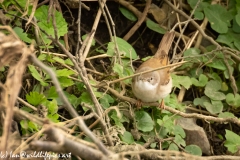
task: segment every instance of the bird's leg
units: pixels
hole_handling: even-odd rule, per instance
[[[159,108],[164,110],[165,108],[164,100],[162,98],[162,100],[159,105],[158,108],[159,106]]]
[[[142,101],[138,99],[136,103],[137,109],[141,109],[142,105]]]

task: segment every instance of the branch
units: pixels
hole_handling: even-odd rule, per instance
[[[69,135],[66,135],[66,133],[59,129],[52,127],[54,126],[49,125],[45,125],[45,131],[44,131],[52,141],[34,141],[30,143],[30,148],[35,150],[42,151],[51,151],[59,153],[70,153],[74,155],[78,156],[84,159],[94,160],[98,159],[100,160],[107,159],[107,157],[98,150],[92,148],[80,143],[68,138]]]
[[[236,125],[240,126],[240,120],[237,118],[218,118],[216,117],[203,115],[195,113],[185,113],[177,110],[171,107],[167,106],[165,106],[165,110],[166,110],[174,114],[181,116],[185,118],[196,118],[204,120],[217,122],[222,123],[230,122],[233,123],[238,124]],[[139,102],[135,99],[128,97],[124,96],[120,94],[115,90],[107,86],[102,87],[109,91],[115,96],[120,99],[124,101],[127,101],[133,104],[137,104],[135,103]],[[155,102],[149,103],[144,103],[143,101],[142,105],[151,106],[159,107],[159,103]]]
[[[10,27],[6,26],[1,26],[0,29],[4,29],[11,33],[13,35],[6,36],[2,33],[0,33],[0,68],[4,66],[9,64],[9,68],[5,84],[0,83],[0,107],[2,107],[5,109],[5,113],[1,113],[1,117],[3,118],[2,115],[6,116],[4,118],[2,136],[1,141],[0,150],[4,152],[7,151],[8,142],[13,117],[13,110],[19,93],[22,85],[22,78],[23,74],[25,71],[28,61],[28,55],[32,53],[33,51],[33,46],[28,47],[21,41],[17,38],[14,32]],[[15,60],[20,59],[17,61]]]
[[[141,25],[144,21],[146,19],[149,8],[150,8],[151,0],[147,0],[146,3],[144,10],[141,16],[142,17],[138,19],[138,21],[130,30],[130,31],[122,38],[127,41],[135,32]]]

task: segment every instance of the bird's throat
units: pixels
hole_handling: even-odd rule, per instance
[[[136,88],[137,87],[141,90],[146,90],[144,91],[151,90],[152,91],[156,89],[157,87],[157,83],[155,84],[154,85],[146,81],[140,81],[142,80],[138,81],[136,84]]]

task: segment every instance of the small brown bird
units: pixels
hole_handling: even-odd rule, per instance
[[[132,83],[132,89],[134,94],[137,98],[143,102],[154,102],[164,98],[171,92],[172,86],[172,79],[170,75],[170,68],[167,68],[163,69],[139,75],[134,77]],[[139,73],[141,72],[150,70],[168,65],[169,63],[168,53],[171,45],[173,41],[175,35],[174,32],[167,32],[163,37],[158,49],[155,55],[151,58],[146,61],[137,69],[135,73]],[[163,99],[159,107],[164,108],[164,103]]]

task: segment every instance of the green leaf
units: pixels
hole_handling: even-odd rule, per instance
[[[136,113],[135,111],[135,116],[137,128],[142,131],[144,132],[148,132],[152,130],[154,125],[154,124],[150,116],[147,112],[143,111],[137,111]]]
[[[108,94],[104,94],[100,99],[100,103],[104,109],[106,109],[110,107],[110,104],[115,102],[115,100]]]
[[[28,124],[28,130],[29,128],[32,132],[40,130],[38,128],[38,125],[35,123],[31,121],[29,121]]]
[[[232,30],[236,33],[240,33],[240,26],[237,21],[236,18],[237,16],[238,18],[237,14],[236,16],[233,20]]]
[[[28,67],[30,71],[32,76],[41,83],[42,86],[48,86],[48,83],[45,82],[42,77],[38,72],[35,67],[36,66],[30,65],[28,65]]]
[[[88,36],[88,34],[86,34],[82,36],[82,39],[85,40]],[[95,46],[96,41],[94,40],[96,39],[93,39],[91,45],[91,46]]]
[[[210,61],[212,62],[209,63],[209,60],[206,60],[203,62],[207,63],[206,66],[218,69],[223,71],[227,70],[226,66],[223,60],[224,58],[223,53],[221,52],[216,52],[216,57],[214,58],[215,57],[211,57],[215,59]],[[231,65],[234,63],[230,60],[228,60],[228,63]]]
[[[53,57],[52,59],[61,64],[65,64],[65,62],[62,58],[58,57],[54,56],[56,57]]]
[[[79,98],[72,94],[67,93],[69,92],[64,92],[64,93],[68,99],[71,105],[75,108],[77,108],[78,105],[82,102],[84,101],[81,101],[81,98]],[[86,93],[88,92],[84,92],[81,96],[85,93]],[[81,97],[84,99],[83,97],[85,96]]]
[[[74,66],[73,62],[69,59],[69,58],[65,60],[65,64],[72,66]]]
[[[27,33],[24,33],[22,28],[16,27],[12,29],[14,30],[14,31],[19,37],[19,38],[25,42],[30,43],[33,41],[29,38],[28,37]]]
[[[76,73],[74,71],[66,69],[60,69],[62,70],[57,70],[56,73],[57,77],[67,77],[71,75],[74,75]]]
[[[192,84],[199,87],[203,87],[207,84],[208,80],[207,76],[206,76],[203,74],[202,73],[199,77],[199,81],[195,78],[191,78]]]
[[[123,71],[123,73],[124,77],[129,76],[134,74],[132,67],[132,62],[128,59],[122,59]],[[131,84],[132,80],[131,79],[127,79],[123,81],[127,84]]]
[[[216,41],[221,43],[225,44],[231,48],[240,50],[240,46],[239,39],[240,34],[234,31],[233,29],[229,28],[228,32],[224,34],[219,35]],[[232,65],[232,64],[231,61],[228,62],[231,63],[230,65]],[[240,31],[239,27],[238,28]]]
[[[85,91],[84,84],[85,83],[80,82],[76,82],[75,84],[78,92],[82,92]]]
[[[95,51],[99,53],[103,54],[107,53],[102,49],[100,49],[96,48]]]
[[[202,98],[195,98],[193,102],[195,106],[200,105],[202,107],[204,107],[203,103],[205,102],[209,102],[210,104],[210,99],[208,97],[204,96],[200,97]]]
[[[195,10],[194,14],[194,18],[199,20],[203,20],[204,16],[202,12],[204,10],[202,9],[210,5],[209,3],[205,2],[203,2],[201,1]],[[198,2],[199,1],[193,0],[188,0],[188,4],[190,5],[192,9],[194,9]]]
[[[157,130],[154,131],[153,129],[152,131],[147,133],[141,134],[142,137],[145,142],[153,141],[155,136],[156,136],[156,134]],[[133,130],[132,129],[132,133],[137,134],[139,134],[137,131]]]
[[[220,84],[222,81],[222,80],[218,73],[214,72],[210,74],[208,74],[208,77],[219,82]]]
[[[121,140],[126,143],[129,144],[135,143],[134,142],[134,141],[133,137],[131,133],[127,131],[125,131],[123,135],[120,135]]]
[[[202,74],[203,74],[203,69],[201,68],[193,68],[189,70],[190,76],[190,77],[197,78]]]
[[[137,21],[137,17],[130,11],[127,9],[123,7],[119,7],[120,12],[128,19],[131,21]]]
[[[236,118],[233,113],[229,112],[223,112],[219,114],[218,117],[221,118]]]
[[[234,39],[233,38],[231,34],[227,33],[228,34],[220,34],[216,40],[218,42],[226,45],[232,48],[234,48],[233,45],[233,43],[232,43]]]
[[[240,95],[238,94],[237,93],[234,97],[234,94],[230,93],[228,93],[226,97],[226,101],[230,106],[235,107],[235,108],[240,107]]]
[[[24,129],[28,129],[28,120],[21,120],[20,123],[21,127]]]
[[[175,126],[174,127],[174,131],[172,132],[176,135],[179,135],[183,138],[185,138],[186,135],[185,132],[181,126],[177,125]]]
[[[179,150],[178,146],[174,143],[171,143],[169,146],[168,150],[170,150],[179,151]]]
[[[205,95],[209,97],[210,99],[215,100],[222,100],[226,98],[225,94],[221,92],[217,91],[221,89],[221,83],[218,81],[212,80],[208,82],[205,88],[205,92],[204,90]]]
[[[120,78],[123,77],[124,77],[123,70],[123,66],[117,63],[115,63],[113,67],[113,71],[118,74]]]
[[[189,153],[193,155],[201,156],[202,155],[202,151],[200,147],[196,145],[189,145],[185,147],[185,150]]]
[[[120,127],[123,127],[123,123],[122,125],[123,122],[128,122],[129,124],[129,119],[121,113],[119,111],[117,114],[117,111],[113,110],[111,113],[110,117],[114,120],[115,124],[116,125]]]
[[[26,95],[26,98],[28,102],[29,103],[35,106],[39,105],[40,104],[46,100],[45,96],[37,92],[30,92],[30,93]]]
[[[90,94],[87,92],[83,92],[79,98],[80,102],[80,103],[84,103],[83,102],[88,104],[91,105],[93,104]],[[89,109],[85,108],[83,109],[86,111]]]
[[[33,111],[34,110],[28,107],[24,106],[20,108],[20,109],[25,111],[29,113]]]
[[[15,2],[13,1],[12,0],[13,4],[17,4],[20,5],[23,9],[27,6],[25,5],[30,5],[30,3],[26,3],[29,1],[22,0],[18,0],[17,3],[13,3]]]
[[[225,136],[226,140],[224,144],[224,146],[228,148],[228,151],[232,152],[230,153],[235,153],[237,152],[239,147],[240,147],[240,136],[235,133],[231,131],[226,129],[225,132],[226,130],[226,134]]]
[[[137,59],[138,57],[135,50],[134,49],[128,42],[121,38],[117,37],[116,38],[116,43],[118,46],[119,51],[121,56],[122,56],[133,59]],[[116,51],[115,53],[115,44],[114,42],[110,42],[109,41],[107,49],[108,47],[108,49],[106,54],[111,56],[115,55]],[[114,36],[112,39],[114,40]]]
[[[221,87],[221,91],[228,91],[228,86],[226,82],[222,82]]]
[[[210,99],[215,100],[224,100],[226,97],[224,93],[218,91],[208,90],[205,89],[204,93],[206,93],[204,94],[210,98]]]
[[[67,87],[74,85],[74,84],[73,80],[70,79],[66,77],[59,77],[58,79],[61,85],[61,87],[64,87],[62,88]]]
[[[119,77],[121,78],[132,75],[133,73],[133,72],[130,66],[129,67],[127,63],[128,63],[126,59],[122,59],[122,63],[124,64],[121,65],[117,63],[115,63],[113,67],[113,71],[118,74]],[[126,84],[130,84],[131,83],[131,79],[126,79],[128,80],[124,80],[124,81]]]
[[[176,135],[174,139],[174,141],[178,146],[183,145],[181,146],[186,146],[185,140],[179,135]]]
[[[173,84],[173,86],[178,87],[180,90],[181,86],[179,85],[181,85],[187,89],[189,89],[192,84],[192,82],[190,78],[191,77],[185,76],[179,76],[172,74]]]
[[[34,16],[35,16],[38,21],[38,26],[43,30],[49,35],[53,37],[53,38],[55,37],[54,32],[54,30],[52,22],[52,18],[51,17],[48,23],[48,14],[49,6],[43,5],[37,9]],[[58,38],[61,36],[62,36],[67,33],[68,29],[67,24],[61,13],[57,11],[55,11],[55,17],[57,30]],[[51,43],[51,39],[50,41],[45,34],[42,34],[43,41],[47,44],[49,44]]]
[[[185,55],[183,55],[184,59],[185,60],[189,62],[192,62],[190,63],[181,64],[183,65],[179,68],[182,69],[188,68],[192,69],[193,67],[192,68],[193,63],[198,63],[202,62],[202,58],[200,57],[200,53],[201,51],[199,49],[195,48],[191,48],[187,49],[183,54]],[[200,58],[196,58],[196,56],[198,57]]]
[[[223,105],[221,101],[215,101],[211,100],[211,104],[210,102],[204,102],[203,104],[210,113],[215,114],[222,112],[223,108]]]
[[[239,8],[237,15],[235,15],[235,19],[238,25],[240,26],[240,10]]]
[[[0,72],[4,72],[5,71],[5,67],[1,67],[0,70]]]
[[[58,94],[56,90],[56,87],[55,86],[51,86],[49,89],[44,92],[45,97],[47,97],[47,99],[54,99],[58,98]]]
[[[6,9],[11,3],[12,5],[12,1],[3,1],[0,3],[0,7],[4,9]]]
[[[201,51],[197,48],[191,48],[187,49],[186,51],[184,51],[183,55],[184,53],[184,57],[186,61],[199,62],[200,62],[199,59],[195,58],[195,56],[199,56]]]
[[[47,116],[51,121],[55,123],[59,122],[58,117],[59,119],[59,115],[57,114],[55,114],[51,115],[53,114],[48,114]]]
[[[55,63],[55,60],[52,58],[55,57],[51,54],[46,54],[46,61],[50,62],[51,63]],[[55,66],[51,67],[54,68],[55,68]]]
[[[209,5],[208,7],[204,8],[204,12],[210,23],[212,29],[219,33],[227,33],[228,29],[228,26],[231,19],[233,18],[229,12],[223,7],[217,4],[213,4],[215,5]]]
[[[46,107],[48,108],[48,112],[52,115],[58,112],[58,107],[57,102],[55,99],[51,101],[47,101]]]
[[[240,49],[240,42],[236,40],[234,40],[234,45],[239,51]],[[239,33],[238,36],[240,35]]]
[[[123,121],[122,122],[123,118],[122,120],[123,116],[123,115],[120,114],[122,113],[118,114],[117,113],[114,109],[114,111],[112,111],[110,115],[111,119],[115,120],[114,121],[114,124],[119,127],[122,128],[124,127],[122,123]]]
[[[166,32],[166,30],[161,27],[160,26],[160,25],[156,23],[151,20],[148,19],[146,22],[147,27],[152,30],[156,32],[161,34],[165,34]]]
[[[165,127],[167,132],[169,133],[173,132],[175,128],[174,127],[175,123],[174,125],[174,119],[173,118],[168,116],[169,115],[164,115],[162,119],[157,119],[157,125],[158,123],[161,127]]]
[[[46,60],[46,54],[40,54],[38,57],[39,60],[42,61]]]
[[[165,105],[170,106],[173,108],[183,111],[185,108],[185,106],[180,103],[179,102],[175,94],[173,93],[169,96],[168,94],[168,96],[164,98]],[[168,114],[168,111],[161,111],[163,112],[167,112]]]
[[[195,19],[199,20],[203,20],[204,16],[204,14],[202,12],[196,11],[195,10],[194,15]]]
[[[158,142],[153,142],[155,143],[151,143],[150,146],[153,150],[155,147],[156,149]]]

